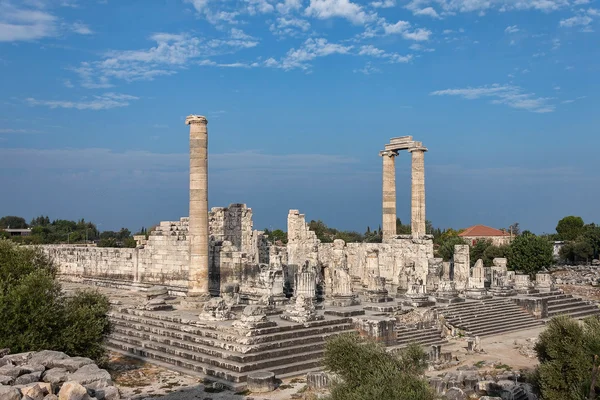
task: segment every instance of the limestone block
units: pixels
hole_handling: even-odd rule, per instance
[[[274,391],[276,386],[275,383],[275,374],[272,372],[253,372],[247,375],[247,387],[250,392],[255,393],[264,393]]]
[[[21,394],[19,390],[15,388],[8,386],[0,386],[0,399],[5,400],[20,400],[21,398]]]
[[[58,396],[59,400],[83,400],[87,398],[88,394],[86,388],[80,384],[76,382],[65,382],[59,391]]]

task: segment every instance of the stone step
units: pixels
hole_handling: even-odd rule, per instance
[[[563,310],[567,310],[580,307],[587,307],[598,308],[597,306],[581,301],[577,301],[579,302],[573,302],[564,304],[560,304],[551,306],[548,306],[548,312],[555,312]]]
[[[168,356],[152,350],[136,348],[124,343],[119,343],[115,341],[109,341],[106,346],[112,351],[134,358],[170,369],[176,370],[185,374],[205,377],[213,381],[219,382],[233,390],[241,390],[245,388],[246,384],[247,373],[235,373],[215,367],[208,367],[181,357],[173,356]],[[278,378],[288,378],[303,375],[307,372],[322,369],[320,358],[319,360],[292,363],[276,369],[269,369],[263,371],[265,372],[274,372]],[[264,372],[261,370],[251,372]]]
[[[398,340],[411,339],[418,339],[432,337],[441,337],[441,332],[439,331],[432,331],[426,332],[428,331],[424,332],[409,332],[411,333],[403,332],[397,332],[396,336]]]
[[[480,315],[463,317],[459,316],[453,317],[446,317],[445,315],[447,321],[451,323],[456,323],[467,324],[483,322],[495,322],[508,321],[516,319],[522,319],[524,318],[529,320],[533,318],[528,314],[519,309],[513,313],[494,315],[488,317],[487,315]]]
[[[596,310],[582,310],[580,311],[575,311],[568,314],[568,316],[572,318],[577,319],[583,318],[589,316],[600,316],[600,313]],[[552,318],[558,315],[560,315],[560,312],[559,314],[551,315],[550,314],[548,318]]]
[[[445,314],[468,314],[486,312],[498,312],[508,310],[515,310],[521,308],[516,304],[511,302],[509,303],[493,306],[482,306],[475,308],[456,309],[445,311],[447,310],[441,310],[438,312]]]
[[[239,373],[262,369],[266,369],[295,362],[309,360],[320,357],[323,352],[324,344],[320,346],[313,345],[310,351],[298,352],[294,354],[277,357],[269,357],[267,356],[260,360],[245,362],[240,362],[222,359],[218,357],[210,356],[174,346],[117,335],[111,334],[109,338],[124,343],[148,350],[153,350],[165,354],[184,358],[198,362],[209,366],[213,366]]]
[[[430,348],[431,346],[436,345],[442,345],[447,344],[446,340],[437,339],[439,340],[430,340],[422,342],[398,342],[397,345],[389,347],[388,349],[398,349],[407,347],[410,343],[415,343],[419,345],[427,352]]]
[[[488,300],[471,301],[467,301],[460,303],[453,303],[445,307],[439,307],[438,310],[440,311],[444,311],[448,310],[449,311],[457,309],[465,309],[476,308],[484,306],[495,306],[499,304],[512,304],[511,300],[503,299],[490,299]]]
[[[169,354],[152,349],[138,347],[110,338],[107,344],[110,349],[116,349],[143,357],[146,361],[151,362],[155,360],[176,365],[189,371],[195,374],[199,373],[206,376],[212,377],[233,383],[242,383],[246,381],[247,374],[250,372],[265,371],[275,372],[276,376],[298,372],[298,374],[305,370],[314,368],[321,365],[322,352],[313,352],[311,358],[299,360],[298,357],[290,358],[289,361],[282,365],[242,372],[231,371],[220,367],[205,364],[179,355]]]
[[[520,319],[515,319],[504,321],[500,321],[484,322],[468,324],[456,324],[456,326],[465,330],[473,332],[484,331],[489,329],[493,329],[499,326],[515,326],[521,324],[527,324],[532,323],[540,325],[542,321],[535,320],[531,318],[524,318]]]
[[[174,338],[192,343],[197,344],[229,350],[244,349],[243,352],[253,352],[294,345],[295,341],[300,338],[304,338],[308,341],[317,341],[322,336],[341,331],[352,330],[352,324],[327,325],[310,329],[298,329],[293,338],[291,332],[287,333],[288,338],[275,337],[275,340],[243,345],[245,338],[235,336],[231,337],[228,336],[223,338],[228,340],[221,340],[213,338],[209,338],[175,329],[150,326],[143,323],[124,323],[118,320],[113,320],[115,327],[137,331],[146,332],[165,337]],[[261,339],[269,338],[268,336],[261,337]]]
[[[345,331],[342,329],[333,333],[317,336],[312,336],[308,341],[306,337],[294,339],[289,341],[288,345],[271,349],[262,350],[258,352],[244,353],[228,351],[209,346],[205,346],[166,337],[146,333],[130,329],[124,329],[120,327],[114,327],[114,333],[127,337],[135,337],[142,340],[168,345],[222,359],[243,363],[253,362],[261,359],[285,356],[291,354],[297,354],[308,351],[312,349],[323,347],[326,339]],[[345,330],[349,332],[354,330]]]
[[[549,317],[560,315],[569,315],[580,312],[587,312],[600,314],[600,309],[594,305],[584,304],[578,304],[570,307],[562,308],[558,309],[548,310]]]
[[[496,335],[501,333],[512,332],[523,330],[527,330],[535,327],[543,325],[543,321],[530,321],[530,322],[514,324],[510,324],[488,329],[471,331],[473,335],[480,336],[491,336]]]
[[[114,323],[124,325],[119,321],[125,321],[131,323],[168,329],[178,332],[183,332],[195,335],[199,337],[206,337],[217,342],[223,342],[226,337],[227,341],[248,341],[246,336],[241,336],[236,333],[230,328],[225,331],[217,331],[201,327],[173,322],[169,322],[127,314],[117,313],[111,313],[111,319]],[[331,331],[337,329],[337,325],[344,324],[351,325],[351,318],[333,318],[320,321],[314,321],[307,324],[281,325],[271,328],[264,328],[256,331],[252,338],[254,343],[259,343],[271,341],[279,341],[305,335],[307,332],[318,333],[319,329],[323,328],[323,331]]]
[[[569,304],[582,302],[582,300],[578,298],[576,298],[570,297],[572,298],[568,298],[556,300],[549,300],[547,304],[550,307],[558,305]]]

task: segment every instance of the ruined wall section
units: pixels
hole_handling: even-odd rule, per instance
[[[168,285],[174,286],[187,287],[190,256],[189,242],[188,238],[189,218],[185,217],[177,221],[162,221],[149,236],[146,244],[138,249],[139,269],[139,277],[138,281],[142,283]]]
[[[347,262],[351,275],[358,277],[366,281],[368,277],[367,260],[367,252],[371,250],[379,250],[379,266],[380,276],[385,277],[387,282],[394,285],[399,285],[407,279],[421,279],[425,283],[428,272],[428,260],[433,257],[433,240],[426,238],[419,239],[401,238],[385,243],[349,243],[343,248],[347,258]],[[334,243],[320,243],[318,254],[320,264],[326,267],[334,266]]]

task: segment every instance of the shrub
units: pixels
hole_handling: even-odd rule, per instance
[[[598,375],[598,363],[597,358],[600,353],[600,320],[595,317],[588,317],[581,323],[566,316],[559,316],[550,321],[546,330],[540,334],[538,343],[535,348],[540,364],[536,373],[532,374],[532,381],[539,389],[544,400],[565,400],[594,399],[597,386],[596,382]]]
[[[89,357],[100,362],[106,353],[102,346],[103,335],[109,332],[110,326],[106,313],[109,307],[107,298],[95,291],[83,291],[70,298],[65,296],[56,278],[56,268],[48,258],[38,249],[20,247],[7,240],[0,240],[0,322],[0,348],[9,347],[13,353],[49,349],[63,351],[72,356],[82,356]]]
[[[362,400],[367,399],[390,400],[433,400],[435,397],[427,382],[422,376],[426,365],[424,352],[419,346],[413,345],[395,355],[386,352],[384,347],[370,340],[360,338],[357,334],[342,334],[327,341],[324,359],[325,366],[340,378],[332,386],[330,400]]]

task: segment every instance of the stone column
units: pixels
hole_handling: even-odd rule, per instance
[[[383,160],[383,211],[382,238],[385,240],[393,238],[397,234],[396,229],[396,220],[397,216],[396,211],[396,188],[395,165],[395,157],[399,154],[394,151],[381,151],[380,154]]]
[[[411,206],[411,235],[416,238],[424,236],[426,233],[425,197],[425,182],[424,159],[424,153],[428,150],[419,142],[415,142],[415,146],[408,151],[412,153]]]
[[[208,240],[209,236],[208,215],[208,169],[207,148],[208,144],[207,125],[207,120],[204,116],[191,115],[186,118],[185,124],[190,125],[190,194],[189,217],[190,262],[188,280],[188,296],[206,298],[210,297],[209,288],[209,249]]]

